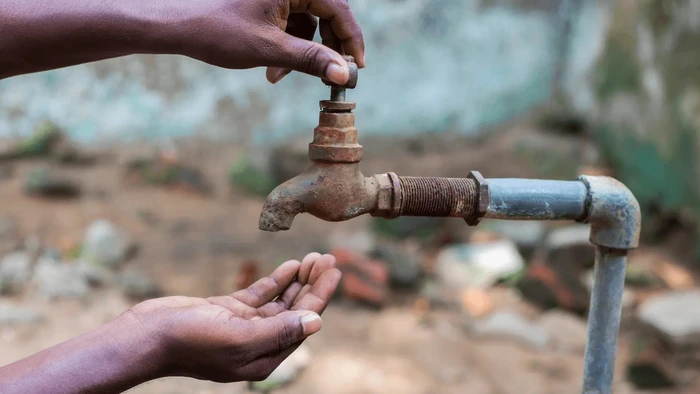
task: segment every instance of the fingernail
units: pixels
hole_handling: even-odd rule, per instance
[[[273,73],[272,78],[270,82],[273,84],[275,84],[278,82],[288,74],[292,71],[291,70],[285,69],[276,69]]]
[[[322,325],[322,319],[318,314],[314,313],[309,313],[304,315],[300,319],[303,327],[304,335],[308,336],[315,333],[319,331]]]
[[[331,81],[337,84],[344,84],[347,78],[346,76],[345,69],[341,66],[335,63],[331,63],[326,70],[327,78]]]

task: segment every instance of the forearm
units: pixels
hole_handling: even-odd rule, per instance
[[[0,78],[27,73],[57,68],[137,53],[172,53],[178,44],[173,38],[174,20],[173,16],[177,14],[177,6],[173,7],[175,13],[167,13],[157,4],[165,4],[160,0],[47,0],[39,1],[17,0],[0,0]]]
[[[136,320],[121,317],[97,329],[4,367],[0,368],[0,392],[8,394],[21,393],[119,393],[144,382],[163,376],[161,347],[143,335]]]

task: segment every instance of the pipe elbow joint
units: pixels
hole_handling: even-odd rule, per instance
[[[632,193],[624,184],[610,177],[590,176],[582,176],[578,178],[587,186],[587,214],[584,222],[591,224],[590,242],[597,246],[624,250],[635,249],[639,244],[641,225],[641,210],[638,202]]]

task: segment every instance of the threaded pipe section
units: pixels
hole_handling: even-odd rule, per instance
[[[461,217],[466,218],[472,216],[477,209],[478,202],[477,197],[477,185],[473,179],[463,178],[412,177],[400,177],[400,216],[449,217]]]

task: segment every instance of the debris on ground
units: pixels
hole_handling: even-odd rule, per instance
[[[557,308],[569,311],[582,316],[587,312],[590,300],[590,293],[581,279],[574,271],[565,269],[555,270],[546,263],[536,260],[529,265],[524,274],[517,283],[516,287],[521,293],[524,299],[534,305],[544,310]]]
[[[444,249],[437,257],[436,273],[443,283],[452,288],[457,290],[475,287],[487,287],[491,286],[501,279],[519,271],[524,267],[524,261],[513,241],[504,239],[495,241],[472,244],[459,244]]]
[[[336,266],[343,274],[338,291],[344,298],[376,307],[381,307],[386,303],[389,293],[389,277],[388,272],[384,264],[380,261],[368,259],[341,248],[337,248],[330,252],[337,260]]]
[[[661,261],[654,266],[654,274],[669,288],[673,290],[686,290],[695,287],[695,281],[691,273],[685,268],[669,261]]]
[[[700,313],[692,313],[700,307],[700,290],[690,290],[688,291],[674,291],[661,294],[650,298],[641,304],[637,312],[638,319],[654,329],[675,348],[690,347],[700,350]]]
[[[423,269],[421,261],[421,254],[416,245],[397,245],[385,242],[377,245],[371,251],[369,255],[372,259],[378,260],[384,263],[388,270],[390,283],[394,288],[411,289],[416,289],[421,285],[423,276]]]
[[[460,297],[463,310],[468,313],[473,317],[482,317],[490,313],[494,308],[494,304],[488,292],[481,288],[467,288],[462,291]]]
[[[528,257],[532,254],[542,241],[546,234],[546,224],[541,221],[529,221],[525,220],[521,221],[483,220],[478,227],[483,229],[488,230],[514,242],[523,256]]]
[[[43,318],[40,314],[35,311],[28,308],[17,306],[9,302],[3,301],[0,305],[0,326],[12,326],[37,323],[41,321]]]
[[[644,390],[657,390],[671,388],[675,386],[679,383],[679,375],[678,368],[673,364],[670,352],[660,341],[652,337],[644,337],[638,334],[632,343],[631,357],[626,366],[626,377],[637,389]]]
[[[108,267],[114,267],[125,261],[128,255],[130,245],[123,233],[117,229],[115,225],[108,220],[100,219],[91,223],[86,230],[81,250],[81,258],[88,261]]]
[[[6,255],[0,262],[0,280],[3,284],[3,291],[13,293],[21,292],[25,285],[31,277],[31,271],[32,259],[30,255],[23,251],[18,251]]]
[[[140,301],[161,296],[163,292],[159,285],[150,278],[143,274],[132,270],[120,273],[116,276],[116,283],[122,292],[126,297],[135,301]]]
[[[590,242],[590,226],[578,224],[568,226],[556,227],[549,233],[544,241],[542,255],[547,264],[559,271],[562,270],[570,270],[579,274],[582,272],[593,268],[595,259],[595,247]]]
[[[197,168],[176,162],[162,157],[154,159],[139,159],[133,160],[126,164],[126,169],[125,178],[127,183],[161,186],[177,191],[181,191],[201,195],[210,195],[212,188],[202,172]]]
[[[547,332],[551,338],[554,349],[560,352],[578,354],[583,355],[587,341],[587,322],[581,317],[565,311],[559,310],[551,310],[544,313],[538,320],[538,325]]]
[[[507,311],[499,311],[475,322],[471,328],[472,333],[479,337],[490,338],[505,338],[513,340],[523,345],[531,347],[535,349],[545,349],[551,342],[551,338],[547,331],[519,314]]]
[[[88,295],[90,288],[89,281],[80,271],[78,265],[65,263],[48,256],[42,256],[38,260],[34,269],[34,273],[33,280],[39,291],[46,299],[67,298],[83,298]]]
[[[81,188],[77,183],[56,173],[55,171],[48,167],[42,166],[31,171],[26,178],[24,189],[27,195],[53,199],[69,199],[81,196]]]

